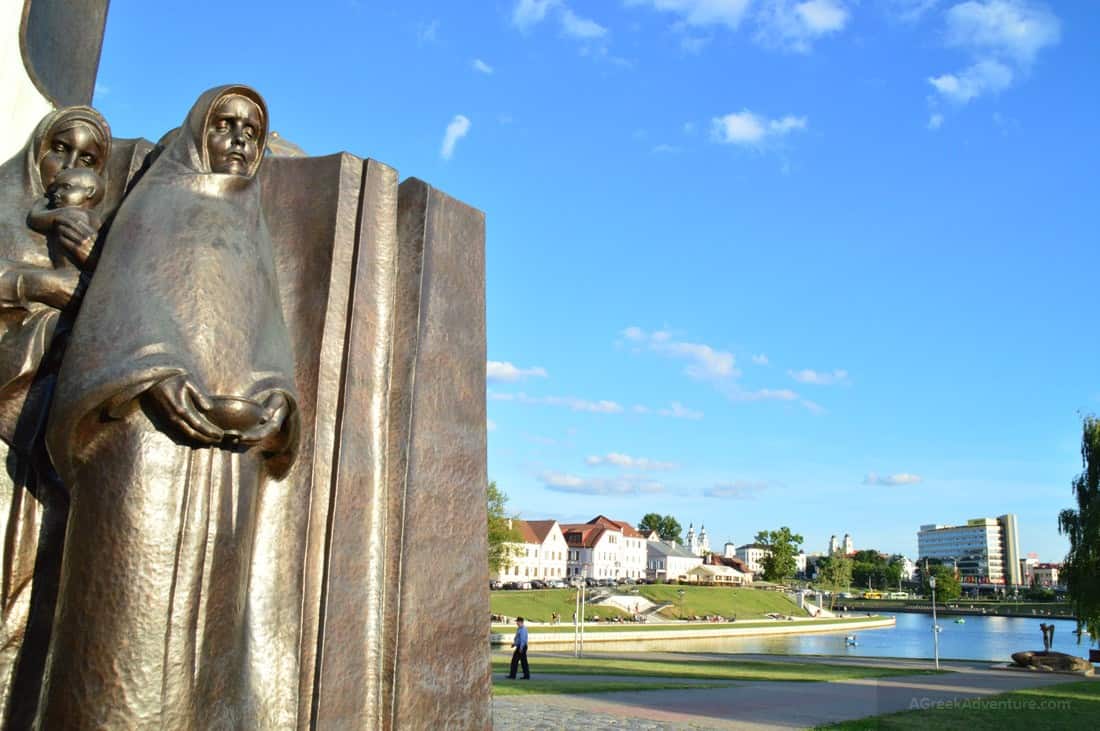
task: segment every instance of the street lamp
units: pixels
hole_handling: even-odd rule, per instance
[[[936,580],[935,576],[929,576],[929,584],[931,591],[933,626],[932,626],[934,645],[935,666],[938,671],[940,668],[939,660],[938,637],[939,629],[937,621],[935,595]]]
[[[678,589],[678,593],[680,601],[680,619],[683,620],[683,598],[686,592],[682,589]]]

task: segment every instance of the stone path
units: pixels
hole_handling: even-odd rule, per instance
[[[806,728],[828,723],[905,710],[926,708],[937,703],[970,701],[998,693],[1074,681],[1073,676],[1001,671],[986,663],[943,663],[942,667],[956,672],[942,675],[909,675],[884,678],[823,682],[732,681],[727,687],[616,692],[584,695],[557,695],[505,697],[494,700],[494,728],[502,730],[543,729],[646,729],[677,731],[688,729],[743,729],[747,731],[781,728]],[[918,668],[931,667],[931,662],[865,660],[861,663]],[[791,661],[842,664],[840,658],[800,658]],[[592,682],[630,678],[607,676],[583,676]],[[778,660],[775,656],[754,656],[741,659]],[[536,663],[533,682],[539,682]]]

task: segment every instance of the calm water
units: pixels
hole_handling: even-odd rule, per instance
[[[1009,661],[1012,653],[1022,650],[1042,650],[1042,639],[1039,626],[1042,621],[1056,625],[1053,650],[1088,657],[1087,635],[1081,645],[1076,645],[1075,622],[1067,620],[981,616],[965,617],[965,624],[957,624],[954,617],[941,617],[937,620],[942,629],[939,636],[940,658],[947,658]],[[771,653],[778,654],[827,654],[876,657],[887,656],[914,658],[932,658],[933,651],[932,619],[930,615],[900,613],[892,615],[897,619],[895,628],[854,632],[858,644],[852,648],[845,645],[845,633],[796,636],[785,636],[732,640],[729,645],[714,651]]]
[[[595,651],[663,651],[753,653],[797,655],[847,655],[855,657],[903,657],[916,659],[933,657],[932,620],[930,614],[880,613],[897,619],[894,628],[843,631],[835,633],[765,637],[631,642],[629,648],[608,643],[586,643],[586,648]],[[1010,662],[1012,652],[1023,650],[1042,650],[1041,621],[1056,625],[1053,650],[1088,657],[1088,636],[1081,645],[1076,645],[1075,622],[1040,618],[1014,618],[983,616],[964,617],[965,623],[957,624],[954,617],[940,616],[940,655],[942,659],[971,659]],[[846,646],[845,636],[854,632],[857,646]],[[568,644],[553,648],[567,651],[573,648]]]

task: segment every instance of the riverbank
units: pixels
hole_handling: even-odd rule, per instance
[[[952,602],[948,604],[936,604],[936,614],[943,616],[992,616],[1022,618],[1038,618],[1072,620],[1075,618],[1072,613],[1059,606],[1039,608],[1034,605],[1017,609],[1011,604],[1004,604],[979,606]],[[870,612],[894,612],[920,614],[932,614],[930,603],[920,604],[903,604],[865,600],[861,601],[842,603],[849,611]]]
[[[698,640],[764,637],[790,635],[847,632],[892,628],[896,621],[893,617],[870,616],[836,619],[805,619],[789,621],[783,620],[725,623],[686,622],[681,624],[643,625],[602,625],[589,623],[584,626],[584,645],[618,643],[649,643],[657,641]],[[571,625],[529,626],[529,645],[542,647],[572,646],[575,628]],[[494,647],[509,646],[515,629],[502,625],[492,627],[489,644]]]

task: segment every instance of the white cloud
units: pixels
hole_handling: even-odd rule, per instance
[[[624,469],[650,471],[672,470],[677,467],[676,463],[654,460],[643,457],[634,457],[625,454],[612,452],[605,455],[596,455],[587,457],[585,461],[588,465],[595,466],[604,465],[620,467]]]
[[[927,129],[935,131],[941,129],[944,119],[943,114],[937,113],[933,113],[929,118],[927,125]]]
[[[945,14],[945,44],[967,51],[975,60],[961,71],[932,76],[928,80],[940,98],[959,104],[964,104],[983,95],[998,93],[1007,89],[1020,78],[1026,76],[1040,51],[1059,42],[1061,35],[1060,20],[1045,6],[1023,0],[969,0],[952,6]]]
[[[795,5],[795,11],[810,32],[820,34],[841,30],[846,25],[848,18],[848,12],[843,6],[833,0],[811,0]]]
[[[729,482],[719,483],[703,491],[704,497],[730,499],[753,499],[760,493],[772,486],[772,484],[764,481],[739,480]]]
[[[563,406],[577,412],[612,414],[622,413],[624,410],[623,406],[614,401],[606,400],[593,401],[574,397],[545,396],[537,397],[522,393],[510,393],[488,392],[488,399],[498,401],[510,401],[525,404],[540,405]]]
[[[491,75],[494,71],[493,67],[478,57],[472,61],[472,67],[474,70],[487,75]]]
[[[776,119],[767,119],[746,109],[738,113],[732,113],[713,118],[711,122],[712,139],[718,143],[751,146],[760,145],[770,138],[781,137],[795,131],[805,130],[807,126],[807,118],[790,115]]]
[[[800,395],[791,389],[762,388],[746,389],[738,380],[742,374],[736,367],[736,360],[732,353],[715,349],[708,345],[675,340],[671,332],[665,330],[648,332],[637,326],[631,326],[624,329],[621,333],[626,343],[634,347],[634,352],[645,350],[688,361],[684,371],[687,375],[698,380],[709,382],[727,398],[735,402],[780,401],[800,401]],[[687,419],[701,419],[703,414],[685,407],[674,401],[669,408],[656,410],[659,415]],[[816,377],[847,378],[847,372],[836,371],[832,374],[818,374],[811,372]],[[802,404],[809,410],[819,413],[824,409],[812,402],[802,400]],[[768,364],[767,355],[760,354],[753,357],[753,362],[762,365]]]
[[[798,399],[799,395],[795,392],[789,389],[776,389],[764,388],[752,390],[746,390],[738,388],[727,391],[727,396],[735,401],[745,401],[749,402],[774,400],[783,401],[793,401]]]
[[[525,368],[518,367],[510,362],[487,361],[487,379],[491,382],[516,382],[531,377],[549,377],[546,369],[540,366]]]
[[[841,369],[836,369],[831,372],[822,372],[809,369],[803,369],[798,371],[789,370],[788,375],[797,382],[805,384],[822,385],[832,385],[847,382],[849,373],[845,370]]]
[[[873,472],[867,474],[863,480],[864,484],[871,485],[897,486],[908,485],[914,485],[923,481],[919,475],[907,473],[899,473],[891,475],[879,475]]]
[[[433,43],[437,40],[437,36],[440,25],[440,21],[436,19],[426,23],[420,24],[417,29],[417,36],[418,44],[423,45]]]
[[[917,21],[929,11],[939,4],[940,0],[887,0],[888,11],[896,18],[904,22],[913,22]]]
[[[521,30],[527,30],[545,19],[548,11],[560,4],[560,0],[518,0],[513,10],[512,23]]]
[[[629,476],[611,479],[595,478],[585,478],[570,474],[550,471],[539,474],[539,479],[549,490],[566,493],[611,496],[621,496],[655,494],[664,492],[665,486],[661,483],[653,480]]]
[[[662,416],[690,420],[701,420],[704,416],[703,412],[691,409],[684,406],[678,401],[670,402],[670,407],[657,410],[657,413]]]
[[[816,402],[806,399],[800,400],[801,405],[814,414],[821,414],[825,413],[826,409]]]
[[[804,2],[794,2],[790,0],[767,0],[760,9],[757,15],[758,28],[755,36],[757,41],[767,46],[773,46],[801,53],[809,52],[814,41],[823,36],[841,31],[847,25],[850,15],[844,4],[838,0],[808,0]]]
[[[957,103],[964,104],[977,97],[987,93],[997,93],[1011,86],[1014,76],[1012,69],[997,60],[987,59],[978,62],[957,74],[946,74],[936,77],[930,77],[928,81],[942,97]]]
[[[447,126],[441,148],[441,157],[446,160],[451,160],[457,142],[468,134],[471,124],[469,119],[463,115],[457,114]]]
[[[676,358],[690,361],[684,371],[690,376],[699,379],[734,377],[740,373],[735,367],[735,356],[731,353],[715,349],[705,344],[673,340],[670,333],[663,331],[648,333],[637,327],[627,327],[622,334],[630,341],[645,345],[649,350]]]
[[[1024,66],[1029,65],[1042,48],[1059,43],[1061,29],[1059,20],[1047,7],[1018,0],[970,0],[951,7],[946,14],[947,31],[946,40],[949,45],[1010,57]]]
[[[562,0],[519,0],[513,8],[512,17],[512,24],[521,31],[526,32],[548,18],[553,13],[564,36],[588,43],[598,41],[610,35],[608,29],[592,19],[579,15]],[[602,45],[586,46],[581,53],[607,59],[619,64],[626,63],[621,59],[610,56]]]
[[[680,17],[684,23],[694,26],[724,25],[732,29],[738,28],[751,4],[751,0],[627,0],[626,5],[647,5],[658,11],[674,13]]]
[[[569,8],[563,6],[560,16],[560,21],[563,32],[570,37],[583,40],[593,40],[604,37],[607,33],[607,29],[594,21],[577,15]]]

